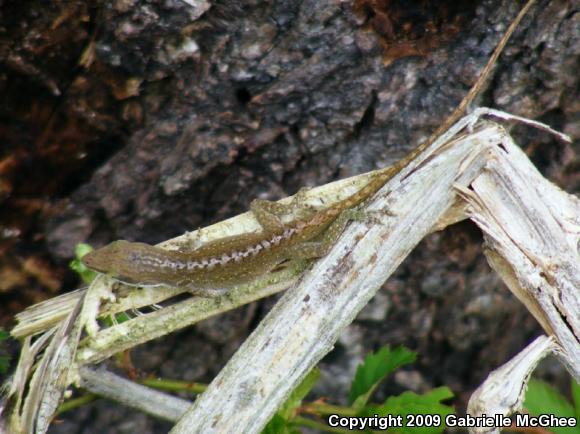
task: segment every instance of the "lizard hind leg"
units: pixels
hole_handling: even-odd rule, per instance
[[[370,221],[377,224],[381,223],[379,216],[384,217],[385,212],[381,211],[368,211],[357,208],[344,210],[328,228],[323,234],[319,241],[305,241],[289,248],[289,256],[293,259],[309,259],[318,258],[326,255],[330,249],[341,235],[349,221]]]

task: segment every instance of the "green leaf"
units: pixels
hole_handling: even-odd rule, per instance
[[[0,356],[0,374],[4,374],[7,372],[10,365],[11,358],[8,356]]]
[[[410,434],[435,434],[443,432],[445,428],[444,420],[447,415],[454,413],[454,408],[440,402],[454,397],[454,395],[448,387],[439,387],[427,393],[420,395],[410,391],[405,392],[398,396],[388,398],[383,405],[376,407],[369,407],[365,409],[364,413],[369,416],[377,415],[383,417],[387,417],[390,415],[394,417],[400,416],[403,427],[393,426],[385,431],[387,433]],[[420,426],[407,426],[412,422]]]
[[[302,401],[314,386],[320,377],[320,370],[315,367],[293,391],[288,398],[282,407],[278,410],[277,414],[278,414],[287,420],[291,419],[294,415],[294,410],[302,404]]]
[[[95,278],[97,273],[87,268],[80,260],[83,256],[94,250],[90,245],[82,243],[78,243],[75,248],[75,259],[70,262],[69,265],[70,268],[77,273],[86,284],[90,284]]]
[[[287,434],[289,428],[287,420],[278,414],[275,414],[266,426],[262,432],[262,434]]]
[[[3,374],[7,372],[10,364],[11,358],[10,356],[0,356],[0,374]],[[0,343],[8,339],[9,339],[10,335],[6,330],[2,329],[0,329]]]
[[[118,324],[120,324],[127,321],[131,319],[131,318],[128,314],[124,312],[119,312],[121,313],[112,314],[106,317],[102,318],[106,327],[112,327]]]
[[[542,414],[553,414],[559,417],[576,417],[576,412],[572,405],[560,392],[550,385],[542,381],[533,378],[529,381],[524,404],[529,413],[536,416]],[[578,433],[578,427],[550,427],[549,430],[556,434],[574,434]]]
[[[571,382],[571,390],[574,404],[575,408],[575,414],[576,418],[580,421],[580,386],[572,377]]]
[[[532,378],[529,382],[524,404],[524,407],[532,414],[536,415],[548,413],[563,417],[571,417],[575,415],[574,409],[564,396],[552,386],[542,381]]]
[[[320,375],[320,371],[318,368],[314,368],[292,392],[286,401],[265,427],[261,434],[301,434],[298,430],[291,425],[291,419],[295,416],[295,411],[302,403],[302,401],[310,391],[318,380]]]
[[[92,246],[88,244],[84,243],[78,243],[75,247],[75,257],[79,259],[86,255],[94,250]]]
[[[401,346],[391,350],[388,345],[375,352],[368,354],[362,364],[358,366],[351,388],[349,395],[349,404],[356,409],[361,409],[366,405],[370,397],[378,385],[382,381],[390,374],[401,366],[414,362],[416,358],[416,353],[410,351]]]

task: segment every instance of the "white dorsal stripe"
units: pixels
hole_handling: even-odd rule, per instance
[[[244,258],[250,256],[254,256],[263,250],[267,250],[273,246],[278,246],[284,240],[289,238],[308,225],[301,221],[297,223],[297,227],[288,227],[281,233],[274,234],[268,239],[263,239],[256,244],[247,247],[243,250],[224,253],[217,257],[211,257],[201,258],[197,260],[189,260],[185,261],[164,259],[152,256],[148,256],[136,258],[146,265],[164,267],[181,270],[182,269],[193,270],[206,268],[211,269],[218,265],[225,265],[231,262],[239,262]]]

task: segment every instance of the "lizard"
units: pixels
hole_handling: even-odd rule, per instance
[[[395,164],[372,173],[367,183],[353,194],[321,210],[309,210],[305,208],[290,222],[284,223],[280,217],[284,214],[289,214],[299,208],[304,190],[299,191],[290,206],[259,199],[252,201],[250,209],[263,230],[217,239],[190,251],[173,251],[142,243],[119,240],[85,255],[81,260],[85,266],[127,284],[141,286],[164,286],[184,288],[196,295],[211,297],[223,294],[230,288],[250,281],[272,270],[286,260],[299,260],[317,258],[324,256],[342,232],[348,221],[364,216],[359,207],[381,189],[387,182],[404,169],[433,144],[439,135],[457,121],[482,88],[500,54],[514,30],[534,1],[530,0],[507,29],[473,86],[453,112],[435,133]]]

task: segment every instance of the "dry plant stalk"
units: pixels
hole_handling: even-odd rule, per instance
[[[442,221],[450,222],[449,215],[459,216],[465,209],[465,204],[457,201],[455,191],[465,192],[490,170],[497,159],[508,160],[510,156],[493,154],[497,149],[517,147],[504,129],[494,124],[487,124],[473,133],[449,142],[455,131],[438,143],[446,148],[400,174],[381,191],[368,209],[388,209],[397,215],[378,225],[369,226],[362,223],[352,224],[329,254],[315,265],[312,272],[304,276],[298,285],[287,292],[202,395],[174,428],[172,434],[189,432],[259,432],[293,389],[332,347],[340,334],[416,244],[434,228],[442,228]],[[561,328],[561,324],[554,324],[548,329],[558,344],[553,349],[561,356],[570,372],[576,376],[580,364],[578,335],[569,335],[580,326],[580,321],[576,309],[565,319],[574,326]],[[580,233],[578,225],[579,201],[556,188],[550,188],[553,199],[568,205],[565,212],[568,235]],[[557,290],[567,300],[578,299],[578,286],[573,283],[577,276],[573,267],[562,270],[554,263],[549,276],[559,276],[563,287]],[[527,163],[500,178],[506,180],[511,176],[529,183],[528,172],[538,173],[520,150],[521,157]],[[473,125],[480,114],[492,114],[510,118],[507,114],[481,109],[455,126]],[[558,251],[570,249],[569,254],[578,263],[576,250],[566,243]],[[498,187],[496,194],[501,197],[512,196],[514,192]],[[513,386],[519,393],[526,384],[519,383]],[[550,306],[537,303],[549,311]]]

